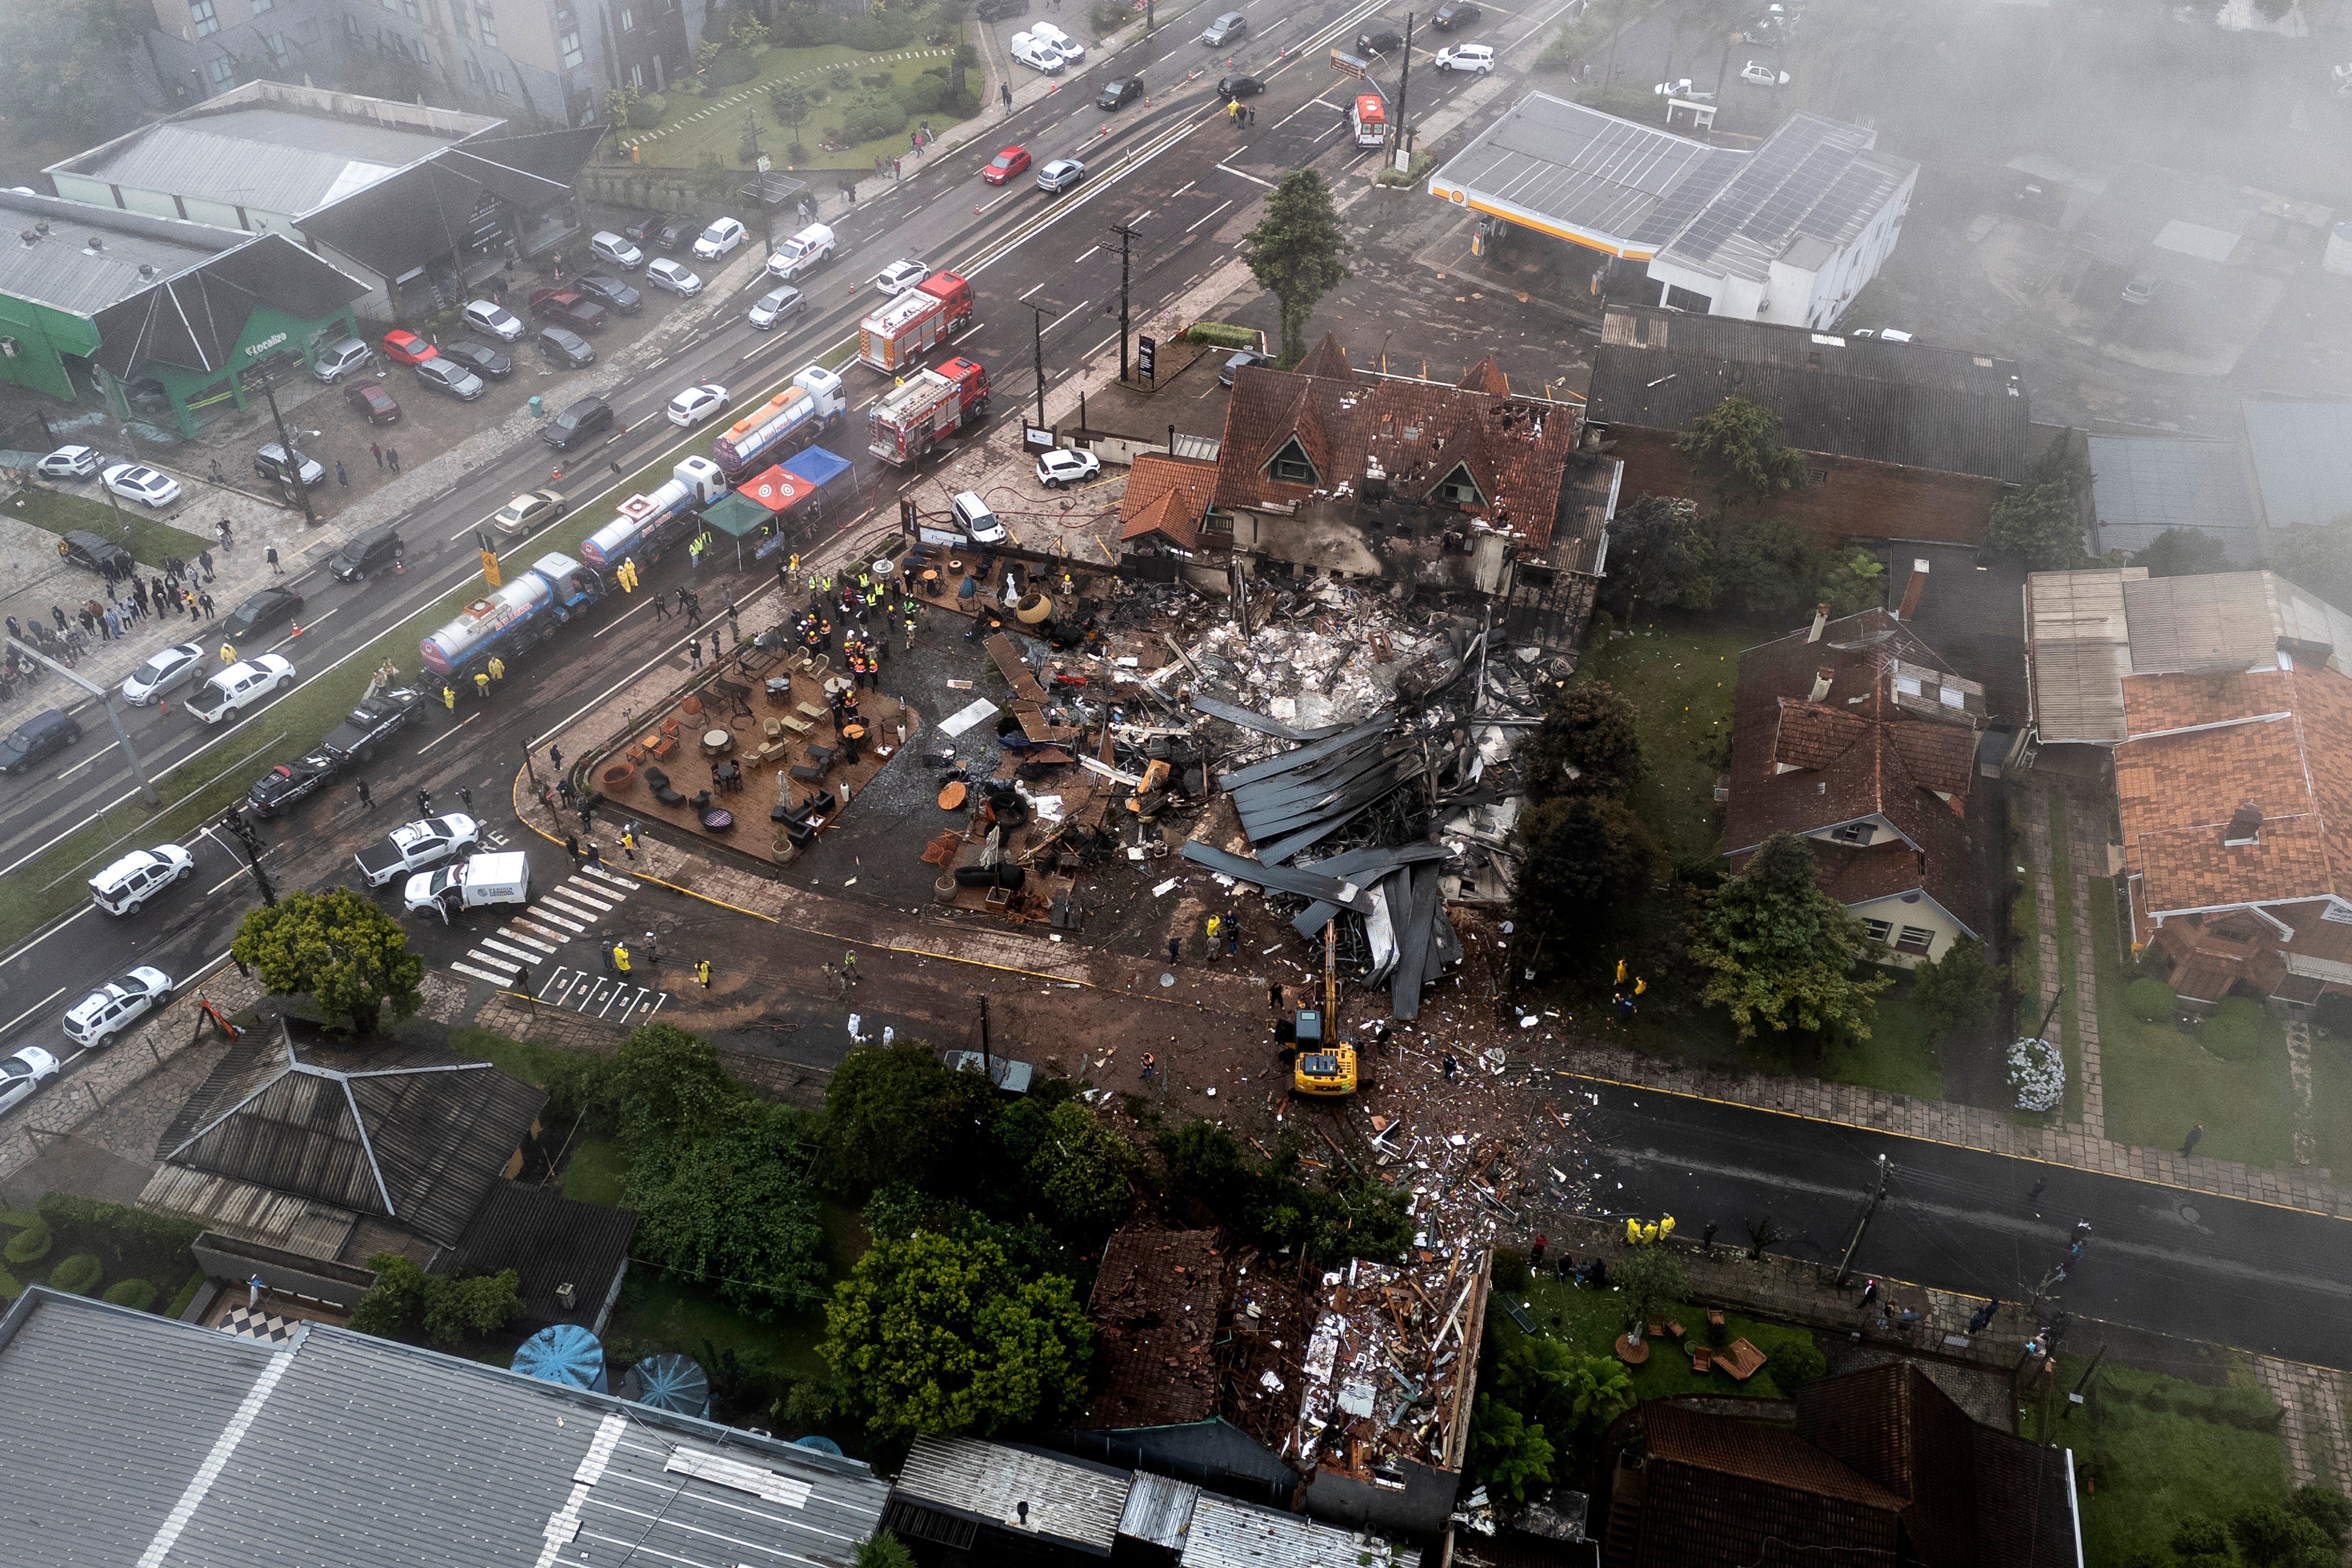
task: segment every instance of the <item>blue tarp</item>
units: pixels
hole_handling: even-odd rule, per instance
[[[820,447],[812,446],[779,465],[787,472],[808,481],[813,485],[821,488],[852,468],[851,462]]]

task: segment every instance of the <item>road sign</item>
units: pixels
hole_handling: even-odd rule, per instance
[[[1143,376],[1155,379],[1156,340],[1148,336],[1139,336],[1138,340],[1139,370]]]
[[[1370,68],[1369,61],[1334,47],[1330,52],[1329,62],[1335,73],[1360,79],[1368,78]]]
[[[757,171],[763,175],[772,169],[772,160],[769,155],[762,153],[758,156],[756,165]]]
[[[483,573],[488,586],[495,588],[501,586],[499,558],[494,551],[486,549],[479,552]]]

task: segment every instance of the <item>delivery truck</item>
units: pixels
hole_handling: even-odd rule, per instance
[[[933,274],[916,289],[897,298],[866,318],[859,327],[859,362],[897,375],[921,355],[973,323],[974,295],[970,284],[962,276],[944,271]]]
[[[604,593],[602,577],[593,569],[561,552],[549,552],[502,586],[470,603],[457,617],[419,643],[424,667],[434,676],[446,679],[494,655],[510,661],[596,602]]]
[[[633,496],[619,508],[619,516],[586,539],[581,548],[584,561],[604,572],[632,557],[641,568],[656,561],[668,546],[692,534],[704,507],[727,493],[729,486],[716,461],[691,455],[675,465],[672,479],[649,493]]]
[[[985,371],[978,363],[959,357],[935,369],[916,372],[877,402],[869,415],[869,450],[898,467],[919,462],[946,437],[983,419],[988,410],[990,387]]]
[[[498,905],[523,905],[528,900],[529,874],[526,856],[519,851],[476,854],[457,865],[412,876],[404,885],[404,906],[409,913],[438,912],[447,924],[458,910]]]
[[[841,422],[846,405],[840,375],[814,363],[795,374],[792,385],[749,412],[728,427],[714,441],[712,458],[730,482],[735,482],[800,450]]]

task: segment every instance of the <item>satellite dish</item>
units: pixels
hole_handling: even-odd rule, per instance
[[[601,1393],[610,1392],[601,1343],[594,1335],[578,1325],[559,1324],[536,1333],[517,1351],[510,1366],[513,1371],[547,1381]]]
[[[636,1363],[625,1375],[619,1391],[622,1398],[654,1408],[702,1418],[709,1417],[710,1402],[709,1376],[695,1360],[683,1355],[663,1352]]]
[[[835,1441],[822,1435],[813,1434],[795,1440],[795,1445],[819,1452],[840,1457],[843,1451]]]

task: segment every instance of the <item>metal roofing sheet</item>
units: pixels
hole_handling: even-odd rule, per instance
[[[1748,154],[1715,148],[1662,130],[1621,119],[1545,93],[1529,93],[1481,132],[1437,173],[1433,184],[1464,189],[1475,198],[1518,207],[1549,221],[1644,253],[1667,241],[1729,177]]]
[[[1771,264],[1803,237],[1837,249],[1851,242],[1916,174],[1916,163],[1874,152],[1874,132],[1800,111],[1782,123],[1731,175],[1699,212],[1660,252],[1663,258],[1698,272],[1766,280]]]
[[[1342,726],[1328,726],[1312,730],[1301,730],[1255,711],[1197,694],[1191,704],[1196,710],[1260,733],[1294,742],[1309,742],[1342,732]]]
[[[2218,672],[2277,668],[2280,629],[2273,614],[2266,573],[2250,572],[2140,580],[2122,584],[2133,673]]]
[[[163,121],[79,160],[68,173],[128,188],[199,198],[268,213],[300,215],[355,193],[449,144],[456,138],[404,127],[304,113],[275,106],[247,106],[225,113]]]
[[[1352,1532],[1300,1516],[1252,1506],[1210,1492],[1198,1498],[1179,1568],[1419,1568],[1420,1551],[1372,1534]]]
[[[1138,1470],[1133,1474],[1132,1484],[1118,1525],[1118,1534],[1173,1550],[1181,1548],[1201,1489],[1196,1485]]]
[[[2045,742],[2115,742],[2126,734],[2121,681],[2130,671],[2129,636],[2124,608],[2124,571],[2031,574],[2025,590],[2029,687],[2034,727]],[[2145,568],[2131,568],[2131,576],[2145,576]]]
[[[51,197],[0,190],[0,215],[16,237],[0,240],[0,294],[40,303],[69,314],[89,316],[152,288],[158,278],[173,278],[248,240],[247,235],[206,225],[127,213]],[[49,232],[27,244],[20,237],[45,222]],[[92,236],[102,241],[98,251],[89,248]],[[154,269],[142,277],[142,266]]]
[[[551,1189],[496,1178],[457,1247],[436,1270],[444,1274],[489,1273],[510,1268],[518,1271],[526,1316],[533,1322],[594,1325],[608,1292],[625,1266],[638,1215],[634,1211],[568,1199]],[[566,1309],[556,1293],[564,1285],[574,1287],[574,1305]]]
[[[2289,400],[2248,398],[2241,403],[2249,447],[2267,524],[2273,529],[2328,523],[2352,512],[2352,400]]]
[[[137,1205],[150,1211],[196,1219],[223,1233],[320,1260],[337,1260],[358,1222],[357,1214],[311,1199],[182,1165],[159,1163],[140,1194]]]
[[[1370,912],[1373,905],[1370,894],[1360,886],[1306,869],[1262,864],[1196,841],[1187,841],[1180,852],[1183,858],[1244,881],[1326,901],[1363,913]]]
[[[1394,725],[1393,716],[1384,713],[1340,733],[1219,775],[1219,786],[1230,792],[1342,752],[1370,737],[1383,733]]]
[[[2121,437],[2093,436],[2088,438],[2098,540],[2101,549],[2142,550],[2159,533],[2173,528],[2195,528],[2222,542],[2235,562],[2250,565],[2266,557],[2268,549],[2249,479],[2245,451],[2238,443],[2172,437]]]
[[[1111,1552],[1133,1479],[1130,1473],[1057,1455],[972,1438],[942,1438],[926,1436],[917,1438],[895,1485],[898,1493],[1015,1532],[1032,1533],[1099,1554]]]

